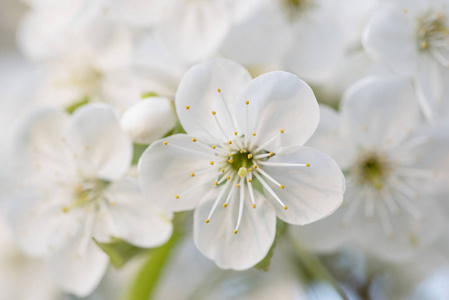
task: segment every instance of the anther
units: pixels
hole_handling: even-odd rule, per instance
[[[305,165],[306,167],[310,167],[310,163],[306,163]]]
[[[212,147],[211,145],[212,149],[216,149],[216,145],[212,145]]]
[[[252,204],[252,208],[256,208],[256,204]]]
[[[251,134],[254,136],[256,136],[256,133],[254,132]]]
[[[285,211],[286,210],[289,208],[286,206],[283,207]]]
[[[215,181],[214,184],[216,187],[218,185],[218,181]]]
[[[232,164],[233,163],[233,159],[229,159],[228,162]]]
[[[212,111],[212,115],[216,115],[216,112],[214,111]]]
[[[236,188],[239,188],[240,186],[240,184],[236,184]]]
[[[210,165],[214,165],[214,161],[210,161]]]
[[[429,47],[428,46],[427,42],[422,42],[421,44],[421,48],[425,49],[425,48]]]
[[[250,168],[248,168],[248,172],[251,172],[253,170]]]
[[[232,143],[231,139],[229,142],[228,140],[228,144],[232,144]]]
[[[220,93],[221,91],[221,89],[217,89],[217,92]]]
[[[253,169],[257,169],[257,165],[253,165]]]
[[[225,208],[228,206],[225,202],[223,205],[224,209]]]
[[[205,221],[206,224],[210,222],[209,218],[208,220],[207,218]]]
[[[66,206],[63,206],[61,209],[63,213],[68,213],[70,209]]]
[[[191,173],[190,176],[193,177],[195,176],[195,173]]]
[[[254,156],[252,154],[248,154],[247,158],[248,156],[248,159],[250,159]]]
[[[244,152],[243,148],[242,150],[241,148],[240,153],[243,154]]]
[[[175,195],[175,199],[179,199],[181,197],[179,195]]]
[[[164,141],[163,144],[166,145],[169,143],[166,141]]]
[[[284,133],[284,129],[281,129],[280,132],[282,135]]]
[[[234,230],[234,234],[237,234],[238,231],[236,230]]]
[[[192,142],[196,142],[197,141],[196,138],[192,138]]]
[[[233,155],[233,153],[229,153],[229,157],[232,157]]]
[[[250,182],[252,182],[252,178],[248,178],[248,182],[252,183]]]
[[[237,136],[238,132],[236,131],[235,130],[234,135]]]
[[[248,105],[249,103],[249,101],[245,101],[245,104]]]
[[[225,172],[225,169],[223,168],[219,170],[223,173]]]
[[[232,178],[229,176],[226,177],[228,181],[229,180]]]
[[[286,187],[284,185],[280,185],[280,188],[283,189]]]
[[[271,151],[269,154],[270,157],[274,155]]]
[[[187,109],[185,110],[189,110],[190,108],[191,107],[187,105],[185,108]]]

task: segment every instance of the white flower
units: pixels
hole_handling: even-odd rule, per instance
[[[308,224],[329,215],[341,204],[344,187],[344,178],[336,163],[324,153],[302,146],[315,131],[319,118],[318,104],[310,87],[294,75],[284,72],[267,73],[253,80],[245,69],[232,61],[217,59],[195,66],[188,71],[181,81],[175,100],[179,118],[187,134],[174,136],[154,142],[143,154],[139,163],[140,184],[146,196],[155,204],[172,211],[195,210],[194,223],[194,240],[200,251],[222,268],[245,269],[251,267],[266,255],[274,239],[276,216],[288,223],[299,225]]]
[[[170,130],[174,128],[177,122],[177,118],[172,103],[168,98],[162,97],[150,97],[150,98],[140,101],[128,108],[121,117],[121,125],[124,131],[132,138],[133,142],[141,144],[149,144],[167,134]]]
[[[364,36],[364,44],[367,50],[374,58],[379,59],[386,64],[397,74],[415,78],[420,96],[421,104],[423,111],[429,119],[434,119],[449,115],[449,107],[447,99],[449,95],[449,47],[449,3],[445,0],[428,1],[424,0],[412,0],[408,1],[382,1],[366,28]]]
[[[142,247],[153,247],[164,243],[170,236],[172,228],[167,215],[153,208],[140,192],[137,181],[123,177],[130,166],[132,154],[132,145],[126,135],[121,131],[118,118],[112,109],[103,104],[89,104],[77,110],[71,118],[62,111],[49,108],[40,108],[31,112],[24,117],[18,128],[15,145],[16,156],[22,161],[26,174],[18,184],[18,192],[10,201],[8,217],[19,245],[29,256],[46,256],[52,276],[62,288],[77,295],[88,295],[97,285],[108,266],[108,257],[95,244],[92,237],[101,242],[110,242],[112,238],[120,238],[134,245]]]
[[[437,201],[430,195],[440,188],[447,148],[435,138],[429,138],[439,131],[431,128],[423,132],[416,96],[412,86],[406,79],[393,76],[384,77],[369,77],[358,82],[348,90],[343,99],[340,116],[329,108],[323,107],[321,111],[323,118],[316,135],[311,139],[309,144],[332,155],[345,173],[347,186],[344,204],[331,216],[325,220],[291,231],[299,240],[308,240],[305,246],[322,251],[332,251],[349,243],[357,243],[376,255],[389,260],[406,260],[435,241],[440,234],[442,225]]]

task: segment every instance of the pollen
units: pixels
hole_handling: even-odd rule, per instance
[[[207,224],[211,221],[208,219],[206,219],[205,222]]]
[[[285,186],[281,184],[280,187],[282,189],[286,188],[285,187]]]
[[[256,208],[256,204],[252,204],[252,208]]]
[[[216,145],[212,145],[212,147],[211,145],[212,149],[216,149]]]
[[[192,142],[196,142],[197,141],[196,138],[192,138]]]
[[[231,139],[229,142],[228,140],[228,144],[232,144],[232,143]]]
[[[215,181],[214,184],[216,187],[218,185],[218,181]]]
[[[310,163],[306,163],[305,165],[306,167],[310,167]]]
[[[228,206],[227,203],[224,203],[223,206],[225,208]]]
[[[219,170],[223,173],[225,172],[225,169],[223,168]]]
[[[249,178],[248,181],[249,182],[251,183],[252,182],[252,178]]]
[[[282,135],[284,133],[284,129],[281,129],[280,132]]]
[[[235,130],[234,135],[237,136],[238,132],[236,131]]]
[[[245,152],[242,148],[240,151],[241,155],[242,154]]]
[[[228,161],[231,165],[233,163],[233,159],[229,159]]]
[[[253,169],[257,169],[257,166],[255,165],[253,165]]]
[[[210,165],[214,165],[214,161],[210,161]]]
[[[232,178],[229,176],[226,177],[228,181],[229,180]]]
[[[269,154],[270,157],[274,155],[271,151]]]
[[[179,199],[181,197],[179,195],[175,195],[175,199]]]
[[[217,92],[220,93],[221,91],[221,89],[217,89]]]
[[[195,173],[191,173],[190,176],[190,177],[194,177],[195,175]]]
[[[247,158],[250,159],[254,156],[252,154],[248,154]]]
[[[239,232],[236,230],[234,230],[234,234],[237,234]]]
[[[286,210],[289,208],[286,206],[283,207],[285,211]]]
[[[212,111],[212,115],[216,115],[216,112],[214,111]]]
[[[254,136],[256,136],[256,133],[254,132],[251,134]]]
[[[163,144],[166,145],[169,143],[166,141],[164,141]]]
[[[186,110],[189,110],[190,108],[191,107],[187,105],[186,107],[185,105]]]
[[[239,188],[240,186],[240,184],[236,184],[236,188]]]

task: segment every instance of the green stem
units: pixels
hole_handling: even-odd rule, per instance
[[[164,268],[169,260],[170,255],[181,236],[179,232],[175,230],[172,236],[167,243],[151,252],[149,258],[140,269],[132,283],[126,296],[124,299],[129,300],[148,300],[152,298],[157,284],[163,273]]]
[[[300,263],[307,275],[314,279],[320,279],[329,282],[344,300],[349,300],[349,299],[339,285],[337,281],[322,263],[318,256],[312,253],[305,250],[295,241],[291,240],[291,243],[295,249],[296,257],[299,263]]]

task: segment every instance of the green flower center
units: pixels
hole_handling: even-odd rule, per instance
[[[248,168],[252,166],[253,165],[252,161],[253,161],[252,155],[248,152],[242,152],[242,151],[236,153],[232,155],[228,161],[228,162],[234,170],[238,171],[242,168]]]
[[[359,159],[359,163],[355,170],[355,174],[357,174],[360,182],[364,184],[368,184],[373,186],[380,191],[383,188],[385,180],[389,172],[389,168],[387,163],[385,157],[374,153],[370,153],[368,154],[362,154]]]

